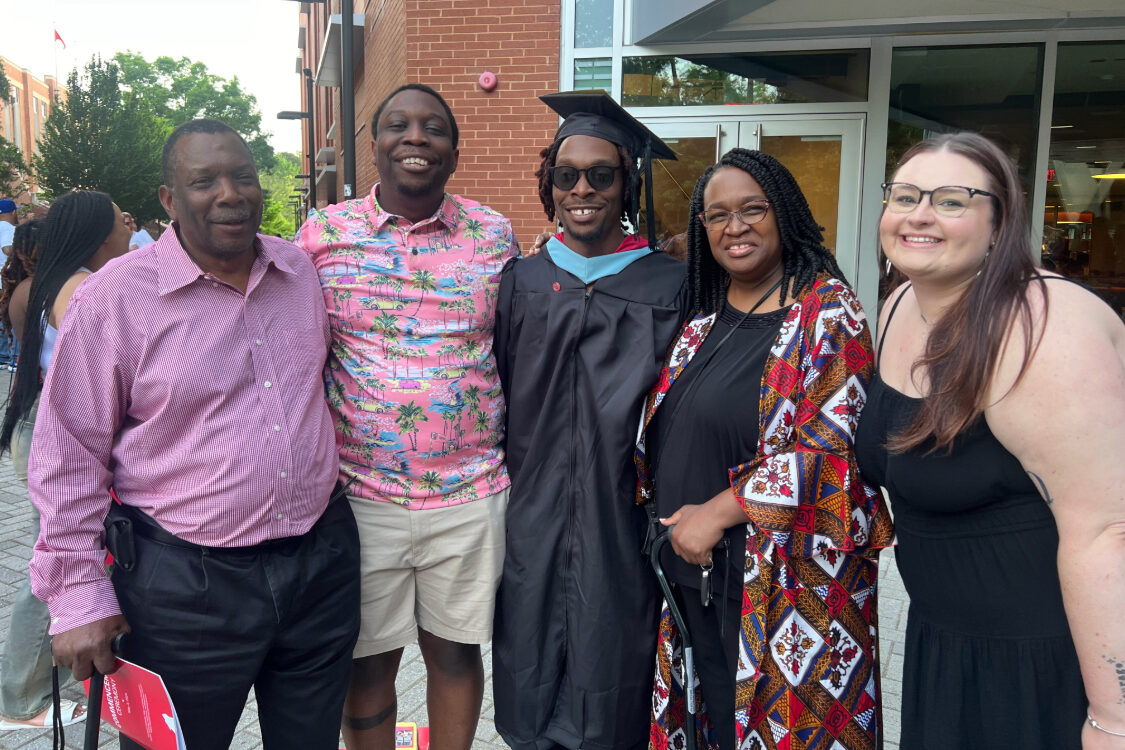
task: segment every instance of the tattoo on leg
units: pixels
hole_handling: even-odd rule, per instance
[[[1113,658],[1103,655],[1102,659],[1114,669],[1120,693],[1118,701],[1118,705],[1125,705],[1125,663]]]
[[[364,731],[373,729],[383,724],[386,720],[395,716],[397,712],[397,697],[391,704],[381,711],[371,716],[365,717],[353,717],[345,714],[342,719],[344,726],[355,731]]]
[[[1029,475],[1035,483],[1038,489],[1048,506],[1053,505],[1054,499],[1050,494],[1043,479],[1033,472],[1028,472]]]

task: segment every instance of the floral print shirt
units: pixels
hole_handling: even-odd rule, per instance
[[[295,240],[311,256],[321,282],[334,339],[324,378],[340,444],[341,478],[352,496],[401,504],[412,509],[443,507],[469,502],[496,493],[509,485],[502,447],[503,398],[492,352],[495,307],[501,270],[506,260],[518,254],[518,244],[508,220],[485,205],[447,193],[434,216],[415,224],[380,207],[377,184],[368,196],[312,211]]]

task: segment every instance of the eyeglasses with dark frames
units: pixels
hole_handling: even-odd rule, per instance
[[[923,190],[912,184],[901,182],[882,183],[884,195],[883,203],[887,210],[893,213],[905,214],[913,212],[927,194],[934,212],[943,217],[954,218],[962,216],[968,209],[973,197],[979,195],[994,198],[998,197],[991,192],[963,186],[944,186],[929,190]]]
[[[566,165],[557,165],[550,169],[552,185],[562,190],[570,190],[578,183],[580,176],[584,175],[589,186],[595,190],[600,191],[610,188],[614,184],[616,173],[622,166],[596,165],[581,169]]]
[[[706,210],[699,214],[699,218],[704,227],[709,230],[718,230],[726,227],[733,216],[737,215],[742,223],[748,226],[761,222],[769,211],[770,201],[766,200],[757,200],[746,204],[734,212],[717,209]]]

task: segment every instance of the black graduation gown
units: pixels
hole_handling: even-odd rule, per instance
[[[570,748],[625,748],[647,744],[659,615],[658,585],[642,550],[647,514],[635,504],[636,475],[633,457],[643,398],[655,383],[669,346],[682,325],[686,266],[658,251],[634,261],[619,273],[596,280],[589,292],[581,280],[554,264],[547,250],[533,257],[511,261],[502,274],[496,318],[495,353],[508,408],[506,453],[512,487],[507,511],[506,556],[498,594],[492,654],[496,726],[504,741],[517,750],[563,745]]]

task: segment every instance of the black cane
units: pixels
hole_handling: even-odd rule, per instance
[[[680,632],[684,657],[683,662],[684,672],[683,681],[686,707],[685,720],[686,750],[696,750],[696,706],[694,686],[694,659],[692,641],[684,618],[675,599],[671,584],[667,580],[660,559],[660,553],[665,544],[671,540],[667,531],[659,535],[653,540],[650,551],[650,560],[659,584],[669,608],[670,614]]]
[[[104,689],[104,675],[95,668],[90,679],[83,750],[97,750],[100,730],[102,701]],[[119,633],[110,643],[111,653],[120,654],[126,633]]]

